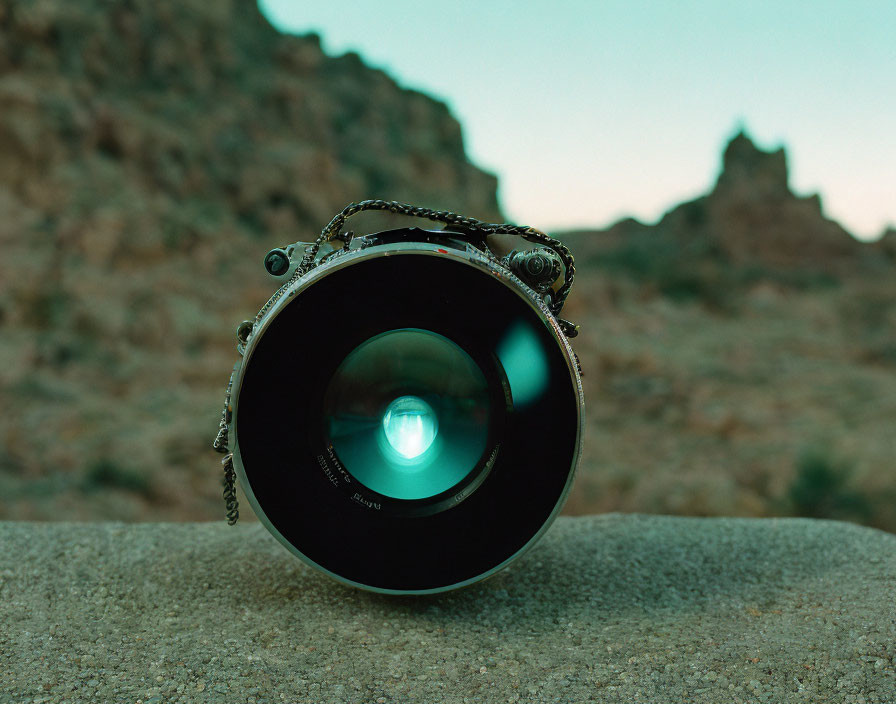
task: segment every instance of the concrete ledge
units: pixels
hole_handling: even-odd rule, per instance
[[[319,575],[292,557],[258,524],[64,524],[0,523],[0,702],[425,702],[894,702],[896,691],[896,535],[843,523],[797,519],[708,519],[609,515],[559,519],[540,543],[513,566],[476,586],[441,596],[391,597],[355,590]]]

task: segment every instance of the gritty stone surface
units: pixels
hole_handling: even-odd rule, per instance
[[[231,528],[223,524],[0,523],[0,702],[360,702],[364,703],[499,702],[894,702],[896,690],[896,535],[843,523],[797,519],[711,519],[608,515],[559,519],[541,542],[511,567],[478,584],[445,595],[412,597],[378,595],[341,585],[294,559],[257,523]]]

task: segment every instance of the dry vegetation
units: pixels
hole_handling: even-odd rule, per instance
[[[583,325],[577,348],[584,368],[588,408],[588,432],[582,472],[567,510],[576,513],[615,510],[707,515],[795,515],[849,519],[896,531],[896,265],[893,232],[874,245],[860,243],[823,215],[820,198],[795,196],[788,187],[786,157],[783,151],[765,152],[740,133],[727,146],[717,184],[709,194],[671,209],[654,227],[625,220],[603,232],[571,233],[565,238],[578,255],[582,273],[566,314]]]
[[[260,264],[268,249],[316,235],[331,216],[349,202],[372,197],[403,199],[498,219],[495,177],[468,164],[459,125],[443,103],[402,87],[352,54],[336,58],[324,56],[317,36],[281,36],[263,19],[254,0],[197,1],[143,0],[110,4],[99,1],[0,2],[0,396],[5,412],[0,418],[0,518],[166,520],[216,518],[220,515],[217,456],[210,452],[227,375],[236,358],[234,329],[271,294],[271,281]]]
[[[719,313],[702,301],[675,302],[664,296],[645,294],[639,285],[611,273],[590,271],[580,283],[568,314],[584,326],[576,345],[585,371],[587,437],[581,473],[567,509],[572,514],[616,510],[701,515],[799,515],[851,519],[896,531],[896,355],[896,298],[893,279],[866,281],[859,278],[816,290],[794,290],[763,281],[739,294],[737,313]]]

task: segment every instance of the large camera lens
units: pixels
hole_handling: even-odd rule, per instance
[[[495,412],[490,401],[486,376],[473,359],[457,344],[437,333],[419,329],[404,329],[385,332],[364,342],[349,354],[336,370],[325,392],[323,412],[327,439],[335,455],[354,479],[371,490],[390,498],[409,500],[429,499],[459,485],[483,457]]]
[[[505,269],[468,244],[443,235],[435,243],[395,241],[340,254],[315,268],[273,305],[251,335],[234,386],[232,428],[234,465],[249,500],[262,522],[298,557],[342,582],[377,591],[411,593],[443,591],[483,579],[516,558],[541,535],[559,511],[571,484],[581,440],[582,407],[581,386],[568,342],[541,299]]]

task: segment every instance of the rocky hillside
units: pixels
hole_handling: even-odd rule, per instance
[[[824,215],[818,196],[797,196],[789,187],[785,152],[759,150],[745,134],[738,134],[725,149],[719,179],[709,194],[673,208],[653,226],[627,219],[603,231],[563,234],[576,254],[578,278],[564,313],[583,327],[575,343],[586,374],[587,432],[582,471],[567,509],[571,512],[638,511],[699,515],[800,515],[854,520],[896,531],[896,331],[896,251],[893,232],[874,244],[861,243]]]
[[[0,0],[0,400],[0,518],[166,520],[222,518],[218,456],[211,451],[227,375],[236,359],[234,327],[256,312],[274,288],[260,261],[269,248],[313,236],[346,202],[371,197],[394,198],[498,220],[495,179],[466,161],[459,126],[443,104],[397,85],[353,55],[329,59],[315,37],[283,37],[266,23],[253,2]],[[587,433],[584,456],[566,512],[632,511],[706,515],[803,515],[848,519],[896,530],[896,232],[873,245],[861,244],[824,215],[820,199],[791,191],[784,151],[763,151],[742,133],[726,147],[717,184],[707,195],[673,208],[653,227],[628,219],[604,231],[564,234],[577,258],[577,278],[565,315],[583,327],[575,343],[585,372]]]
[[[495,177],[472,166],[465,156],[460,126],[443,103],[402,87],[352,54],[333,59],[323,54],[317,36],[282,36],[267,23],[251,0],[0,1],[0,393],[5,411],[0,420],[0,518],[177,518],[218,516],[219,500],[215,456],[209,453],[226,378],[235,358],[234,326],[254,313],[272,290],[260,261],[269,248],[313,236],[348,201],[380,197],[454,209],[485,219],[498,219]]]
[[[757,147],[746,133],[740,132],[729,142],[723,153],[721,170],[714,188],[706,195],[672,208],[653,226],[628,218],[603,231],[568,233],[566,238],[580,248],[582,255],[598,263],[625,269],[633,274],[643,274],[663,285],[663,273],[672,276],[677,272],[657,270],[660,265],[674,265],[687,280],[664,282],[672,286],[679,283],[685,295],[689,286],[698,288],[690,293],[701,294],[699,287],[713,284],[723,268],[737,273],[740,279],[716,283],[738,285],[773,276],[793,283],[816,282],[823,276],[834,278],[868,268],[879,269],[887,264],[885,237],[877,246],[869,246],[855,239],[840,224],[825,217],[819,195],[799,196],[789,187],[786,155],[783,148],[768,152]]]

